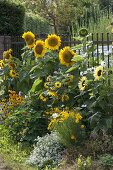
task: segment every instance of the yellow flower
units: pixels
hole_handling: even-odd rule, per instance
[[[95,80],[100,80],[103,76],[103,67],[101,66],[99,66],[95,69],[94,74]]]
[[[81,129],[83,129],[85,126],[86,125],[81,125]]]
[[[22,36],[22,37],[25,41],[28,47],[29,48],[35,47],[34,46],[35,42],[35,35],[31,32],[25,32]]]
[[[77,140],[76,139],[75,135],[71,135],[71,139],[73,140]]]
[[[12,54],[12,49],[10,49],[8,50],[3,52],[3,58],[9,61],[12,57],[12,56],[11,52]]]
[[[74,78],[74,76],[72,75],[69,76],[69,81],[72,82],[73,82]]]
[[[34,48],[34,53],[35,57],[40,58],[42,58],[45,54],[46,50],[44,41],[40,40],[37,40],[35,45]]]
[[[5,64],[3,60],[0,60],[0,69],[3,69],[5,66]]]
[[[47,98],[42,92],[39,96],[40,100],[42,100],[44,102],[48,101],[47,100]]]
[[[8,90],[8,92],[12,94],[16,94],[16,91],[12,90]]]
[[[79,121],[83,118],[80,113],[76,113],[75,116],[75,122],[78,123],[79,123]]]
[[[67,101],[69,100],[69,96],[65,94],[66,95],[62,95],[62,99],[61,97],[62,102]]]
[[[69,113],[66,111],[62,111],[61,113],[60,111],[61,119],[61,120],[67,120],[69,117]],[[62,118],[63,118],[64,119],[62,119]]]
[[[61,43],[61,41],[60,37],[54,34],[50,34],[52,35],[48,35],[48,37],[45,41],[45,44],[48,49],[52,50],[56,50],[60,47]]]
[[[10,63],[9,64],[10,69],[13,69],[11,70],[15,69],[16,65],[17,64],[12,62]]]
[[[69,48],[71,47],[66,46],[68,47],[64,47],[64,48],[60,50],[59,55],[59,59],[61,64],[68,66],[72,66],[75,62],[71,61],[74,56],[76,53]]]
[[[57,123],[57,119],[52,119],[49,124],[48,126],[48,130],[52,130],[56,124]]]
[[[46,83],[48,82],[44,83],[44,86],[47,90],[48,88],[48,83]]]
[[[10,70],[9,74],[11,78],[12,77],[13,78],[18,76],[18,75],[15,70]]]
[[[60,88],[61,87],[61,83],[60,82],[56,82],[55,85],[56,88]]]
[[[16,95],[16,101],[17,103],[21,103],[23,101],[23,97],[18,95],[17,97]]]
[[[84,91],[86,89],[87,83],[86,85],[87,77],[85,76],[83,76],[80,81],[79,80],[78,86],[81,91]]]
[[[49,90],[48,95],[56,98],[57,100],[58,98],[58,96],[56,92],[54,91],[50,91]]]

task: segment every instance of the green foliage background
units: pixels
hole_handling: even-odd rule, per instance
[[[36,15],[32,13],[27,13],[25,14],[24,25],[24,31],[31,31],[35,34],[39,33],[37,34],[44,33],[49,33],[50,32],[50,28],[48,23],[47,20],[46,20],[38,15],[39,14]]]
[[[10,35],[21,35],[23,32],[23,26],[24,20],[25,10],[23,6],[18,4],[18,5],[14,3],[11,3],[7,1],[1,0],[0,3],[0,13],[1,11],[0,18],[0,33],[1,35],[5,34]]]

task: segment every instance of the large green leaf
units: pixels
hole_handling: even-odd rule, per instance
[[[77,69],[78,69],[79,66],[73,66],[67,70],[66,73],[72,72],[73,71]]]
[[[42,82],[42,80],[38,78],[38,79],[35,80],[30,91],[30,93],[34,93],[37,88],[39,87]]]
[[[79,55],[75,55],[72,60],[72,61],[76,62],[80,62],[84,61],[84,58],[83,57]]]
[[[33,67],[32,68],[30,71],[30,73],[34,71],[35,69],[39,69],[39,65],[36,65]]]

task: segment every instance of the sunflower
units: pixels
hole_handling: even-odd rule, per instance
[[[99,66],[95,69],[94,74],[95,80],[100,80],[103,76],[103,67],[101,66]]]
[[[56,92],[54,91],[48,91],[48,95],[51,97],[56,97],[54,98],[58,99],[58,96]]]
[[[47,100],[47,98],[42,92],[39,96],[39,99],[43,101],[44,102],[48,101]]]
[[[62,102],[67,101],[69,100],[69,96],[65,94],[61,96],[63,97],[61,98]]]
[[[16,65],[17,64],[12,62],[10,63],[9,64],[9,68],[13,70],[15,69]]]
[[[52,50],[56,50],[60,47],[61,43],[61,41],[60,37],[54,34],[50,34],[52,35],[48,35],[48,37],[45,41],[45,44],[48,49]]]
[[[78,86],[81,91],[84,91],[86,87],[87,83],[86,85],[87,77],[85,76],[83,76],[80,81],[79,80]]]
[[[10,53],[12,53],[12,49],[10,49],[8,50],[3,52],[3,58],[7,60],[10,60],[12,58],[12,54]]]
[[[49,87],[47,81],[45,84],[44,82],[44,86],[47,90]]]
[[[5,64],[3,60],[0,60],[0,67],[2,70],[5,66]]]
[[[30,48],[34,47],[35,41],[35,35],[31,32],[24,32],[24,35],[23,33],[22,37],[25,41],[28,47],[29,48]]]
[[[38,57],[43,57],[46,51],[45,45],[44,41],[40,40],[37,40],[35,45],[34,48],[34,53],[35,57],[40,58]]]
[[[11,69],[9,73],[10,77],[12,77],[13,78],[18,76],[19,75],[15,72],[17,71],[12,70]]]
[[[82,125],[80,126],[82,130],[83,129],[85,128],[85,125]]]
[[[60,82],[56,82],[55,84],[55,88],[60,88],[61,87],[61,83]]]
[[[82,37],[84,37],[88,35],[88,30],[85,28],[83,28],[79,30],[79,35]]]
[[[70,49],[71,48],[67,46],[65,47],[64,48],[60,50],[59,55],[59,59],[61,64],[68,66],[70,66],[74,64],[76,62],[71,61],[74,56],[76,53]]]
[[[69,77],[69,82],[73,82],[74,78],[73,74],[72,76],[71,74]]]
[[[75,135],[71,135],[71,139],[73,140],[77,140],[76,139]]]

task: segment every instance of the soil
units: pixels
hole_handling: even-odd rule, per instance
[[[12,170],[12,168],[6,165],[1,155],[0,156],[0,170]]]

